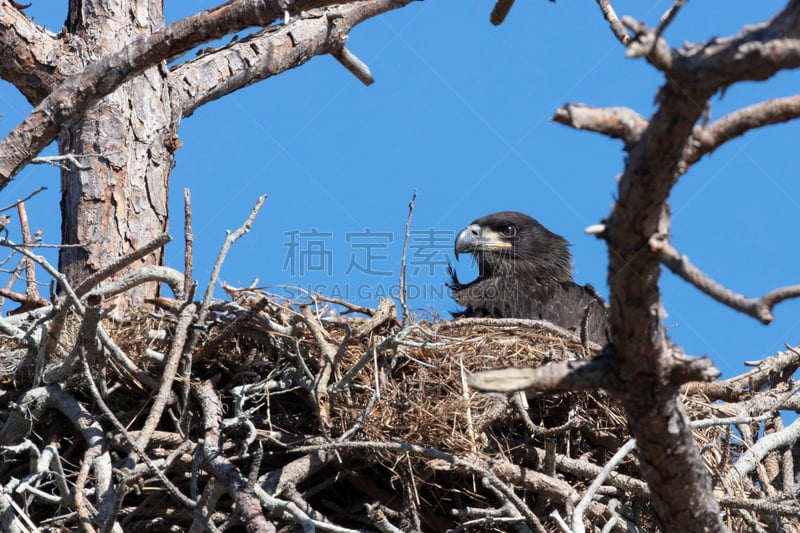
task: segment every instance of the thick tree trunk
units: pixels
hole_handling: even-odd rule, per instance
[[[61,249],[59,267],[73,283],[79,282],[123,255],[136,249],[166,230],[168,187],[173,158],[167,142],[177,131],[180,115],[172,106],[166,67],[158,66],[124,84],[89,110],[81,120],[60,134],[59,152],[84,155],[86,170],[73,169],[62,171],[62,243],[83,245]],[[71,0],[66,31],[74,36],[82,63],[75,65],[77,72],[87,64],[121,48],[141,33],[149,33],[164,26],[161,0],[131,2],[123,0]],[[139,287],[117,298],[115,314],[121,316],[135,312],[145,298],[156,295],[157,287],[154,283]],[[163,262],[163,252],[147,257],[131,268]]]

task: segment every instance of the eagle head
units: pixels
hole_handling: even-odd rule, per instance
[[[472,253],[479,268],[479,277],[483,278],[497,276],[528,276],[547,281],[572,281],[571,255],[568,242],[562,237],[550,231],[533,218],[520,212],[504,211],[478,218],[458,234],[455,241],[454,249],[456,260],[461,253]]]

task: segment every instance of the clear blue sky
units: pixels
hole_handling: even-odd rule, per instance
[[[176,239],[168,248],[168,265],[182,267],[182,190],[189,186],[193,197],[196,243],[195,275],[204,285],[226,230],[239,227],[259,194],[270,194],[258,221],[231,253],[221,275],[227,283],[247,285],[254,277],[283,295],[285,284],[320,289],[370,306],[397,285],[407,205],[414,188],[417,192],[409,283],[415,308],[445,315],[456,307],[443,288],[453,235],[476,217],[500,210],[523,210],[572,242],[577,281],[591,283],[606,295],[606,246],[582,231],[608,214],[625,156],[620,142],[550,122],[557,107],[573,101],[600,106],[624,105],[649,117],[662,76],[642,60],[627,60],[594,3],[562,0],[555,4],[542,0],[518,1],[504,25],[495,28],[487,22],[492,2],[427,0],[366,22],[351,34],[349,48],[370,66],[377,82],[366,88],[330,57],[317,57],[302,67],[208,104],[182,123],[171,193],[172,234]],[[679,183],[672,198],[674,245],[703,270],[735,291],[754,297],[781,285],[800,283],[796,244],[800,209],[797,144],[798,123],[751,132],[695,166]],[[742,361],[760,359],[800,340],[800,303],[778,305],[770,327],[718,305],[666,271],[662,283],[671,336],[691,354],[709,354],[727,377],[743,370]],[[782,1],[689,2],[665,35],[672,45],[733,34],[746,24],[762,21],[782,7]],[[52,167],[28,167],[0,196],[4,206],[44,184],[50,189],[28,204],[32,226],[45,228],[45,241],[59,242],[58,174]],[[738,85],[713,102],[712,119],[740,106],[796,92],[800,76],[790,72],[768,83]],[[12,86],[0,83],[0,135],[17,125],[31,109]],[[670,1],[617,1],[617,11],[655,25]],[[26,12],[56,32],[63,24],[66,2],[36,2]],[[169,20],[216,3],[166,1]],[[463,281],[475,276],[467,256],[456,265]]]

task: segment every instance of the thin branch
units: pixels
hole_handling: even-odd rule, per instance
[[[312,333],[313,337],[324,356],[319,358],[319,370],[308,390],[312,400],[312,406],[319,420],[323,430],[327,430],[331,425],[330,405],[328,391],[328,384],[335,369],[334,366],[339,350],[325,339],[326,333],[318,319],[314,314],[310,305],[306,305],[301,308],[304,321]]]
[[[231,0],[224,4],[176,21],[163,29],[137,38],[117,52],[106,56],[90,64],[81,72],[69,78],[46,96],[23,121],[0,142],[0,191],[4,188],[22,168],[56,137],[59,131],[78,120],[88,108],[130,79],[167,58],[185,52],[198,45],[248,27],[258,26],[267,27],[284,15],[284,2],[277,0]],[[294,0],[291,6],[297,12],[335,4],[339,0]],[[403,0],[384,0],[385,10],[404,5]],[[379,2],[357,2],[365,11]]]
[[[292,18],[290,22],[277,27],[272,26],[247,38],[209,52],[173,67],[170,76],[178,92],[179,105],[184,116],[189,116],[200,106],[261,80],[269,78],[302,64],[317,55],[328,54],[342,47],[351,29],[361,22],[379,14],[405,6],[413,0],[365,0],[338,5],[327,10],[312,11],[305,7],[306,13]],[[248,68],[231,75],[231,65],[247,65]],[[298,1],[292,3],[301,11]],[[335,0],[328,3],[335,4],[339,2]]]
[[[91,293],[109,297],[122,293],[132,288],[148,282],[166,283],[177,297],[184,298],[183,287],[184,278],[183,274],[174,269],[165,266],[151,265],[147,265],[131,272],[122,278],[114,281],[103,283],[98,287],[91,291]]]
[[[628,148],[638,142],[648,125],[648,121],[630,108],[621,107],[597,108],[582,104],[568,104],[558,109],[551,120],[581,130],[587,130],[601,133],[610,137],[622,139]]]
[[[38,194],[47,189],[47,187],[43,186],[29,194],[23,198],[7,206],[0,208],[0,213],[16,208],[19,204],[25,202],[34,196]]]
[[[794,422],[782,430],[763,436],[743,453],[726,474],[723,482],[723,486],[731,486],[731,484],[736,484],[756,468],[768,453],[790,445],[800,439],[800,419],[796,419]]]
[[[469,378],[469,385],[478,390],[486,392],[507,392],[523,390],[533,390],[541,392],[558,392],[582,390],[595,390],[600,387],[612,391],[616,389],[614,360],[610,357],[600,356],[590,360],[566,361],[548,364],[540,367],[508,368],[474,373]]]
[[[29,258],[25,258],[26,282],[26,295],[31,299],[39,301],[43,300],[39,293],[36,281],[35,263]],[[17,207],[18,215],[20,223],[23,244],[27,246],[34,243],[31,234],[26,210],[24,202],[18,202]]]
[[[769,324],[773,319],[772,308],[779,303],[788,299],[800,298],[800,285],[778,288],[758,298],[749,298],[729,290],[709,277],[692,264],[687,256],[681,254],[665,239],[656,236],[650,240],[651,249],[657,254],[660,261],[674,273],[717,301],[733,309],[753,317],[765,324]]]
[[[591,502],[594,496],[619,463],[630,453],[636,448],[636,439],[631,439],[617,451],[603,468],[600,473],[592,482],[581,500],[573,511],[572,520],[572,524],[574,533],[582,533],[586,530],[583,521],[583,515]]]
[[[184,188],[184,239],[185,243],[184,254],[184,276],[183,291],[184,295],[188,293],[192,283],[193,269],[193,244],[194,240],[192,226],[192,211],[190,191],[189,188]]]
[[[681,8],[688,0],[676,0],[662,16],[659,24],[654,33],[656,37],[660,37],[669,25],[674,19]]]
[[[620,20],[611,4],[610,0],[596,0],[604,17],[609,24],[612,32],[617,39],[626,47],[630,44],[632,38],[629,34]]]
[[[103,280],[116,274],[135,262],[145,257],[151,253],[161,248],[167,243],[171,241],[171,236],[165,233],[158,236],[143,246],[121,257],[90,276],[81,283],[75,288],[75,292],[79,297],[84,295]]]
[[[225,240],[221,248],[211,274],[208,285],[198,312],[198,323],[203,323],[206,315],[218,281],[220,271],[231,245],[244,235],[249,232],[267,196],[265,193],[258,198],[250,214],[242,226],[232,233],[227,231]]]
[[[783,123],[800,118],[800,94],[788,97],[773,99],[737,110],[721,118],[705,127],[696,127],[682,160],[683,171],[730,140],[741,136],[752,130],[770,125]]]
[[[147,418],[135,444],[142,450],[146,449],[150,438],[160,420],[172,392],[172,386],[176,376],[179,362],[185,346],[187,331],[194,317],[195,305],[189,302],[180,312],[166,364],[162,370],[162,378],[156,396],[150,409]]]
[[[45,156],[41,156],[31,159],[30,164],[46,164],[68,170],[71,168],[78,170],[89,170],[92,168],[78,161],[78,156],[71,154],[63,154],[65,155]],[[85,157],[88,155],[81,154],[80,157]]]
[[[728,402],[738,402],[742,396],[754,390],[760,390],[766,385],[774,385],[777,381],[793,374],[800,366],[800,351],[787,345],[787,350],[774,355],[759,362],[758,367],[743,374],[721,381],[706,383],[690,383],[685,386],[685,394],[703,394],[711,400],[722,400]]]
[[[399,282],[400,288],[399,296],[401,307],[403,324],[407,323],[410,317],[407,303],[407,299],[406,262],[410,231],[411,224],[416,196],[416,189],[412,192],[412,197],[408,205],[408,214],[405,229],[405,233],[402,252],[401,261],[400,278]]]
[[[375,82],[374,78],[368,66],[355,55],[344,46],[330,53],[335,59],[358,79],[366,86],[369,86]]]

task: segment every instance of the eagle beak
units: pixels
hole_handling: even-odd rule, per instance
[[[465,228],[457,235],[454,246],[454,254],[457,261],[460,253],[472,253],[481,251],[494,250],[511,247],[511,243],[505,240],[496,232],[489,229],[485,229],[477,224],[472,224]]]
[[[460,253],[470,253],[476,250],[476,245],[480,242],[481,228],[478,224],[472,224],[465,228],[457,235],[454,246],[454,253],[457,262]]]

